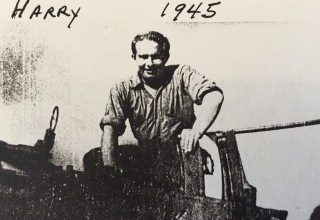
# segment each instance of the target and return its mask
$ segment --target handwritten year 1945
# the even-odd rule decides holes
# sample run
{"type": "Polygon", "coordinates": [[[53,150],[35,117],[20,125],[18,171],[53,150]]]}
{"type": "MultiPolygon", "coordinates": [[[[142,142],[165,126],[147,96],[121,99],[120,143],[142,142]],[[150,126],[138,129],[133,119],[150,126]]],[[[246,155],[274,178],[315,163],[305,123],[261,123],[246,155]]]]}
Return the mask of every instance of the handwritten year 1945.
{"type": "MultiPolygon", "coordinates": [[[[177,5],[174,9],[176,13],[176,15],[173,19],[173,21],[177,21],[179,16],[186,8],[187,11],[185,12],[191,14],[190,18],[193,19],[196,17],[196,14],[201,14],[201,17],[206,18],[211,18],[215,16],[216,15],[216,11],[212,8],[215,6],[221,4],[220,0],[219,2],[204,4],[201,2],[198,4],[192,4],[190,7],[183,3],[177,5]],[[205,8],[205,9],[202,8],[206,7],[205,8]]],[[[164,8],[162,12],[161,17],[167,16],[166,15],[166,11],[169,11],[170,9],[169,5],[170,7],[169,1],[164,8]]]]}

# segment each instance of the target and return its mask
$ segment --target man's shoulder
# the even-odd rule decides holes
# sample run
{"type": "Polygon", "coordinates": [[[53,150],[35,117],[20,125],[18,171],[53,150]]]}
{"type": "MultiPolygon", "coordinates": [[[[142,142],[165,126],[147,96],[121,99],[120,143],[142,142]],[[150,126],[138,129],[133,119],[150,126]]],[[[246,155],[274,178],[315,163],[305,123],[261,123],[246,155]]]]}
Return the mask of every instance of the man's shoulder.
{"type": "Polygon", "coordinates": [[[168,72],[170,72],[174,75],[173,76],[177,78],[182,77],[185,75],[186,75],[190,74],[196,71],[195,69],[188,65],[184,64],[179,64],[175,65],[170,65],[166,66],[168,72]]]}
{"type": "Polygon", "coordinates": [[[183,71],[185,69],[192,68],[188,65],[184,64],[169,64],[171,65],[167,65],[165,68],[170,71],[170,70],[178,72],[176,71],[183,71]]]}
{"type": "Polygon", "coordinates": [[[128,90],[134,87],[135,87],[141,83],[141,82],[137,74],[133,74],[126,78],[118,79],[118,80],[114,82],[112,87],[115,88],[120,89],[124,89],[128,90]]]}
{"type": "MultiPolygon", "coordinates": [[[[142,83],[137,73],[136,73],[129,75],[129,77],[120,79],[114,82],[113,87],[114,88],[118,90],[127,90],[127,91],[133,88],[139,88],[140,85],[142,85],[142,83]]],[[[173,75],[174,78],[178,78],[187,73],[191,73],[194,71],[195,71],[191,66],[184,64],[171,64],[166,66],[165,67],[165,72],[171,75],[173,75]]]]}
{"type": "Polygon", "coordinates": [[[194,68],[187,64],[172,64],[174,65],[169,65],[165,67],[168,68],[170,70],[172,70],[176,72],[192,71],[196,70],[194,68]]]}

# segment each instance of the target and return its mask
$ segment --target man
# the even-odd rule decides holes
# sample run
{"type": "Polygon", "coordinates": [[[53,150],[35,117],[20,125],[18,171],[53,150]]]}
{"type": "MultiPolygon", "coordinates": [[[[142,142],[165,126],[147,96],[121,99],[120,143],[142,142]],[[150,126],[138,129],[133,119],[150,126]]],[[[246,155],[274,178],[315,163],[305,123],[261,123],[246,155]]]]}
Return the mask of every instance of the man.
{"type": "Polygon", "coordinates": [[[191,153],[198,145],[198,141],[212,124],[218,115],[223,99],[222,93],[215,83],[188,66],[182,65],[165,66],[170,56],[169,50],[170,46],[168,39],[158,32],[151,31],[136,36],[132,42],[132,57],[138,65],[138,72],[129,79],[117,84],[111,88],[107,103],[105,115],[101,121],[100,125],[103,130],[101,145],[103,162],[106,167],[117,167],[116,158],[116,150],[118,146],[118,137],[125,132],[125,119],[129,119],[132,131],[139,143],[140,155],[140,171],[147,184],[166,189],[179,189],[181,184],[180,171],[180,160],[181,153],[191,153]],[[194,114],[194,104],[201,105],[201,117],[194,114]]]}

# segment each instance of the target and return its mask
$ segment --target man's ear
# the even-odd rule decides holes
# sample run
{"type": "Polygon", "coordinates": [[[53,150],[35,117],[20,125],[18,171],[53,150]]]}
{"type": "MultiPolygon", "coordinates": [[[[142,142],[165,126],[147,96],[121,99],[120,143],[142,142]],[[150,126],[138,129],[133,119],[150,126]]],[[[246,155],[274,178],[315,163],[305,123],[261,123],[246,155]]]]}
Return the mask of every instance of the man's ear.
{"type": "Polygon", "coordinates": [[[166,57],[165,55],[164,62],[165,64],[169,59],[170,57],[170,53],[168,53],[166,57]]]}

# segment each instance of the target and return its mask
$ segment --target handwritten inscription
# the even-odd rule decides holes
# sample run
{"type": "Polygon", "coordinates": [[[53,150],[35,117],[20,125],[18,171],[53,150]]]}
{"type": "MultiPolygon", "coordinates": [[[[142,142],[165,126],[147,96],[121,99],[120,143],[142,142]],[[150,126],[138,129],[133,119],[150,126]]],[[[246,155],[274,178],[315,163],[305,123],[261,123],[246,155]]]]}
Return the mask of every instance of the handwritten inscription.
{"type": "MultiPolygon", "coordinates": [[[[30,13],[29,19],[38,18],[39,15],[43,14],[43,18],[45,21],[48,17],[57,18],[65,16],[63,17],[71,17],[71,20],[67,28],[71,28],[71,25],[75,19],[78,15],[81,8],[80,6],[76,11],[72,9],[70,9],[65,5],[57,9],[53,7],[50,7],[46,10],[41,9],[41,5],[37,5],[34,9],[31,14],[30,13]]],[[[17,17],[22,18],[24,12],[27,7],[28,3],[29,5],[30,0],[26,0],[24,4],[20,4],[20,0],[18,0],[16,4],[11,17],[14,18],[19,14],[17,17]]]]}
{"type": "Polygon", "coordinates": [[[220,4],[221,4],[220,0],[219,2],[204,4],[201,1],[200,3],[196,5],[197,4],[188,5],[183,3],[175,6],[171,7],[170,3],[167,3],[162,12],[161,17],[167,16],[167,14],[166,13],[170,11],[170,10],[175,12],[175,16],[173,19],[173,21],[177,21],[181,13],[185,13],[190,14],[190,19],[192,19],[196,18],[197,14],[201,15],[201,17],[206,18],[211,18],[215,16],[216,14],[216,10],[215,12],[214,7],[220,4]]]}

